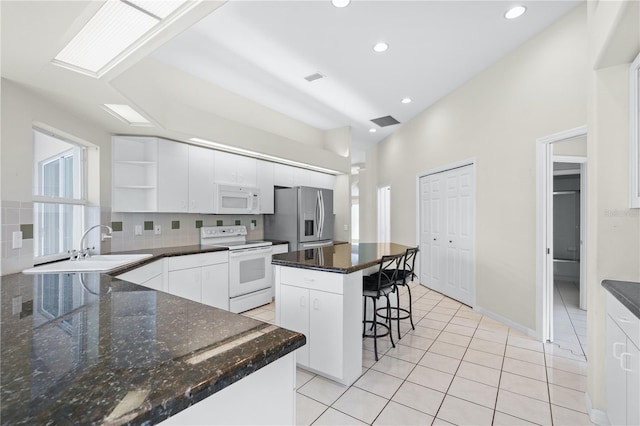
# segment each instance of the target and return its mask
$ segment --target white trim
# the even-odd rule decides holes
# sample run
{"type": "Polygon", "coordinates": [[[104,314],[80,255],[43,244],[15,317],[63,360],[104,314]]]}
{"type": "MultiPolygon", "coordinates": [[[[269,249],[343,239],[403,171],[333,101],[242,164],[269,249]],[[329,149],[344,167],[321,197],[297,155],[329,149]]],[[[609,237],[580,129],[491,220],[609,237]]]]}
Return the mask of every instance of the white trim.
{"type": "MultiPolygon", "coordinates": [[[[472,158],[460,161],[447,164],[443,166],[436,167],[422,172],[417,173],[417,182],[422,177],[462,167],[469,165],[473,165],[475,166],[476,162],[476,158],[472,156],[472,158]]],[[[475,177],[475,167],[474,168],[474,179],[475,177]]]]}
{"type": "MultiPolygon", "coordinates": [[[[537,317],[536,324],[536,335],[539,340],[553,340],[553,330],[551,326],[553,318],[553,307],[552,303],[553,291],[553,268],[551,251],[553,240],[553,225],[549,209],[552,204],[553,183],[552,178],[553,165],[552,144],[558,142],[568,140],[587,135],[587,125],[574,128],[536,139],[536,313],[537,317]]],[[[572,158],[570,157],[557,156],[561,159],[572,158]]],[[[584,228],[586,228],[586,218],[584,228]]]]}
{"type": "Polygon", "coordinates": [[[593,408],[590,397],[588,392],[585,392],[584,397],[588,415],[590,419],[594,424],[602,426],[608,426],[611,424],[608,417],[607,413],[605,411],[593,408]]]}
{"type": "Polygon", "coordinates": [[[537,333],[536,330],[530,329],[507,318],[501,316],[493,312],[481,307],[477,306],[473,310],[483,315],[502,323],[531,337],[537,337],[537,333]]]}
{"type": "Polygon", "coordinates": [[[630,189],[630,208],[640,208],[640,116],[640,53],[630,66],[629,77],[630,81],[629,85],[630,91],[630,145],[629,150],[630,163],[629,167],[630,189]]]}
{"type": "Polygon", "coordinates": [[[554,155],[552,156],[553,162],[562,162],[567,163],[582,164],[587,163],[587,157],[583,156],[566,156],[554,155]]]}

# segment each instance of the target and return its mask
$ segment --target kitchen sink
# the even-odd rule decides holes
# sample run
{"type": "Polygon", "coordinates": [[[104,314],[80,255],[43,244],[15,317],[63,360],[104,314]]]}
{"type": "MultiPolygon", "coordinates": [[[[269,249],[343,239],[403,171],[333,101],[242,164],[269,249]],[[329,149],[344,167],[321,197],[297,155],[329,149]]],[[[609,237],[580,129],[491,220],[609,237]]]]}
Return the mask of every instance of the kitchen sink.
{"type": "Polygon", "coordinates": [[[75,260],[68,260],[40,265],[25,270],[22,272],[28,274],[45,273],[85,272],[108,272],[129,264],[134,263],[152,256],[152,254],[119,254],[115,255],[94,255],[87,259],[75,260]]]}

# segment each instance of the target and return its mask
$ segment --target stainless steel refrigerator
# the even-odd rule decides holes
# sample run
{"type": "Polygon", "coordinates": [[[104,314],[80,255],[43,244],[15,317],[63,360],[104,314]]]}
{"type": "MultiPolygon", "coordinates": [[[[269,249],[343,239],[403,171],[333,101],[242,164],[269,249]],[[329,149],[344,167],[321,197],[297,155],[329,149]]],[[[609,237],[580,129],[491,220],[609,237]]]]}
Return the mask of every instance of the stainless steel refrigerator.
{"type": "Polygon", "coordinates": [[[295,187],[293,188],[276,188],[275,193],[275,213],[271,215],[265,215],[265,239],[288,240],[290,252],[329,245],[333,243],[334,224],[333,203],[333,190],[308,187],[295,187]]]}

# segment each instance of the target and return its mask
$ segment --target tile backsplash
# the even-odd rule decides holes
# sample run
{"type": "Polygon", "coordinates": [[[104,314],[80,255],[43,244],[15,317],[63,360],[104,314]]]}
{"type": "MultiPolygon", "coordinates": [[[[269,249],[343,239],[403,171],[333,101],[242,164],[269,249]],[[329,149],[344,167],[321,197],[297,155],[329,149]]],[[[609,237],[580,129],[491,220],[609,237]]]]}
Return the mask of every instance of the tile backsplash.
{"type": "MultiPolygon", "coordinates": [[[[88,235],[89,246],[99,247],[102,253],[199,244],[200,226],[233,225],[239,223],[247,227],[248,232],[247,239],[263,239],[263,215],[213,215],[178,213],[112,213],[109,208],[88,207],[86,213],[88,226],[99,223],[109,225],[113,228],[112,238],[100,243],[98,231],[88,235]],[[136,235],[136,227],[140,227],[140,235],[136,235]]],[[[19,272],[34,265],[34,203],[2,200],[1,205],[1,223],[2,229],[0,241],[0,276],[19,272]],[[14,232],[23,232],[22,248],[13,249],[12,240],[14,232]]]]}
{"type": "Polygon", "coordinates": [[[1,220],[2,228],[0,253],[1,251],[0,275],[4,275],[20,271],[33,266],[34,243],[33,236],[33,202],[27,202],[9,201],[3,200],[1,203],[1,220]],[[12,240],[14,232],[22,232],[22,248],[13,248],[12,240]]]}
{"type": "Polygon", "coordinates": [[[200,244],[200,227],[205,226],[234,225],[238,224],[246,226],[248,231],[247,239],[262,239],[264,234],[263,227],[263,215],[211,215],[184,213],[111,213],[111,225],[114,230],[111,241],[111,251],[124,251],[200,244]],[[136,227],[138,227],[140,235],[136,235],[136,227]],[[254,229],[251,229],[252,222],[255,222],[254,229]]]}

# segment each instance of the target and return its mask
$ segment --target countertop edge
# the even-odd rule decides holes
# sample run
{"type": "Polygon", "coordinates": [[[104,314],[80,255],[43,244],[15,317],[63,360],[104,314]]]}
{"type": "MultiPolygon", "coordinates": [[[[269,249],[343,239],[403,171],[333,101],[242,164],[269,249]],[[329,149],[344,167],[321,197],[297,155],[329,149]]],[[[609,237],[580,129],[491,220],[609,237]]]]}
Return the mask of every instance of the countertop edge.
{"type": "Polygon", "coordinates": [[[636,299],[627,291],[630,287],[637,286],[636,290],[640,290],[640,282],[609,280],[603,280],[601,284],[607,291],[628,309],[640,320],[640,296],[636,299]]]}

